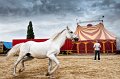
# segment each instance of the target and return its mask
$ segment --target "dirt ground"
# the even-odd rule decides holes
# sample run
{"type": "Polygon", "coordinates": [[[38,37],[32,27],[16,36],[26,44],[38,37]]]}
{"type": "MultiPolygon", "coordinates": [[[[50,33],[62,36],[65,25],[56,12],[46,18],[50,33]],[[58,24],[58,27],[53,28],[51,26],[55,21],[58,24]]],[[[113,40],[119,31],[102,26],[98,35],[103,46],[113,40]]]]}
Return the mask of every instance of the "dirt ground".
{"type": "MultiPolygon", "coordinates": [[[[120,79],[120,55],[101,55],[101,59],[100,61],[96,60],[97,61],[93,60],[94,56],[92,55],[82,55],[78,56],[58,56],[58,58],[60,62],[60,67],[54,74],[54,79],[120,79]]],[[[50,79],[44,75],[47,73],[48,59],[36,59],[29,61],[25,63],[26,70],[21,73],[16,77],[15,78],[12,74],[12,69],[15,61],[17,57],[12,57],[10,60],[4,63],[0,63],[0,79],[50,79]]],[[[4,56],[0,56],[0,60],[2,60],[6,57],[4,56]]],[[[20,66],[20,64],[17,69],[18,70],[20,66]]]]}

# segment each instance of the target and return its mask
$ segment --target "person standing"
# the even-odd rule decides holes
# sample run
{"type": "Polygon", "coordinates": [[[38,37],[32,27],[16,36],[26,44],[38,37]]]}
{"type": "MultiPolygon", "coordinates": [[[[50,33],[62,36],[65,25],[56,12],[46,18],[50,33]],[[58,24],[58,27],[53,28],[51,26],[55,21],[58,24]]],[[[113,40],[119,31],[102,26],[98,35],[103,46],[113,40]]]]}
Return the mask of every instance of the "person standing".
{"type": "Polygon", "coordinates": [[[98,43],[97,39],[95,44],[94,42],[94,44],[93,49],[94,47],[95,55],[94,59],[95,61],[98,54],[98,60],[100,60],[100,50],[101,46],[100,43],[98,43]]]}

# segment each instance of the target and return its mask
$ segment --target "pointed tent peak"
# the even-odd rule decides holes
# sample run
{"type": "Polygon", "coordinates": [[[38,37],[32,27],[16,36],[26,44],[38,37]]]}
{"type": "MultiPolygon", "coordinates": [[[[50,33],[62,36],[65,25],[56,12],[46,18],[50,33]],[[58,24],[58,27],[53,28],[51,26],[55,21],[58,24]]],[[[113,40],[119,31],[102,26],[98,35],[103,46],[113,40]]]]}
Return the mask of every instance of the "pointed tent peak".
{"type": "Polygon", "coordinates": [[[76,30],[74,33],[78,32],[76,31],[78,30],[82,28],[77,22],[77,25],[76,30]]]}
{"type": "Polygon", "coordinates": [[[77,28],[80,27],[81,27],[79,23],[77,23],[77,28]]]}

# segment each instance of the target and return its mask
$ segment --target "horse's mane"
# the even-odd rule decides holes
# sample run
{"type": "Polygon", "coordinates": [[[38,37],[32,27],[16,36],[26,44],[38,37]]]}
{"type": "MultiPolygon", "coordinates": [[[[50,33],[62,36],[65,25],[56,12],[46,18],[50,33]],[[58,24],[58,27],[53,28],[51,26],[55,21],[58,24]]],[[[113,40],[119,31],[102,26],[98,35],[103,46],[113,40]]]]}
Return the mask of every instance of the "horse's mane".
{"type": "Polygon", "coordinates": [[[66,30],[67,29],[64,29],[58,33],[53,35],[50,39],[54,40],[66,30]]]}

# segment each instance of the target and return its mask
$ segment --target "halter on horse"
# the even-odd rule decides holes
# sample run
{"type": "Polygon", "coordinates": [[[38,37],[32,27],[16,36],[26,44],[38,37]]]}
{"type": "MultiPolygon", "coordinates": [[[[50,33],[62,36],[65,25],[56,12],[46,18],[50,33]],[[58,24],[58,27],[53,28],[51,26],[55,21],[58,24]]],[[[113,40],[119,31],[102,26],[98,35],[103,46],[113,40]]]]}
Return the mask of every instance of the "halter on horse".
{"type": "Polygon", "coordinates": [[[18,58],[14,65],[14,70],[13,75],[16,76],[16,68],[19,63],[22,65],[19,71],[20,72],[21,72],[25,69],[24,64],[25,61],[31,60],[35,58],[41,59],[48,58],[49,58],[49,60],[48,71],[46,75],[48,76],[52,74],[59,66],[60,63],[59,62],[56,56],[57,55],[59,54],[60,50],[60,49],[63,45],[64,44],[66,39],[68,39],[66,38],[74,40],[78,39],[76,35],[67,27],[67,28],[58,33],[52,37],[48,40],[44,42],[39,42],[29,41],[25,43],[21,43],[16,45],[9,51],[6,59],[7,59],[17,53],[19,54],[18,58]],[[52,70],[52,61],[54,61],[56,65],[52,70]]]}

